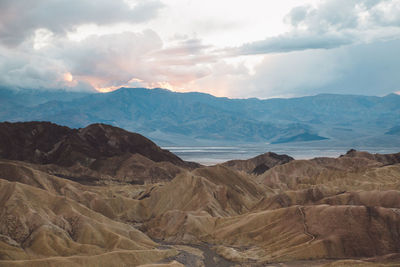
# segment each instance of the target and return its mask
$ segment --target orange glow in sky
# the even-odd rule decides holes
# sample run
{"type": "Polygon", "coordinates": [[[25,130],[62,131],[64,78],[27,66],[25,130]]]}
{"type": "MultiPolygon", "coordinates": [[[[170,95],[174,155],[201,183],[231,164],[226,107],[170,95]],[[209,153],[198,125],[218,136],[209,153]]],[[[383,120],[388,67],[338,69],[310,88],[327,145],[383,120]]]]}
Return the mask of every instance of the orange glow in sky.
{"type": "Polygon", "coordinates": [[[64,74],[64,80],[67,82],[72,82],[73,81],[73,77],[71,73],[69,72],[68,72],[64,74]]]}
{"type": "Polygon", "coordinates": [[[105,93],[111,92],[116,90],[124,86],[111,86],[109,87],[94,87],[98,92],[105,93]]]}
{"type": "Polygon", "coordinates": [[[163,81],[165,82],[146,82],[142,80],[134,78],[129,81],[128,83],[115,86],[102,86],[102,84],[105,84],[101,80],[91,77],[85,77],[84,80],[92,85],[98,92],[105,93],[111,92],[116,90],[122,87],[135,87],[156,88],[160,88],[167,89],[172,91],[183,92],[185,91],[185,89],[177,85],[172,84],[169,82],[163,81]]]}
{"type": "Polygon", "coordinates": [[[107,84],[107,80],[105,78],[103,79],[97,77],[89,76],[76,76],[76,78],[89,84],[97,91],[103,93],[111,92],[120,88],[121,87],[123,87],[123,85],[119,86],[105,86],[103,85],[107,84]]]}

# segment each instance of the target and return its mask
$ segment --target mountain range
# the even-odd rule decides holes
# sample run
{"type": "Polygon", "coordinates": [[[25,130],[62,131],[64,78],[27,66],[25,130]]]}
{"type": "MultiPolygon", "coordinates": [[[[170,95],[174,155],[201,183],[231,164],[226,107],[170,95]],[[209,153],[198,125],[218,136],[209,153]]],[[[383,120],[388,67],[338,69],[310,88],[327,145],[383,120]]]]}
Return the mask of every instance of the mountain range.
{"type": "Polygon", "coordinates": [[[319,144],[329,146],[400,146],[398,135],[398,128],[400,124],[400,95],[392,94],[382,97],[369,96],[324,94],[297,98],[281,99],[232,99],[201,93],[178,93],[163,89],[124,88],[108,93],[84,93],[60,91],[41,91],[25,90],[15,91],[2,88],[0,92],[0,121],[48,121],[75,128],[81,128],[93,123],[104,123],[140,133],[162,145],[225,144],[267,143],[278,144],[287,143],[306,144],[319,144]]]}

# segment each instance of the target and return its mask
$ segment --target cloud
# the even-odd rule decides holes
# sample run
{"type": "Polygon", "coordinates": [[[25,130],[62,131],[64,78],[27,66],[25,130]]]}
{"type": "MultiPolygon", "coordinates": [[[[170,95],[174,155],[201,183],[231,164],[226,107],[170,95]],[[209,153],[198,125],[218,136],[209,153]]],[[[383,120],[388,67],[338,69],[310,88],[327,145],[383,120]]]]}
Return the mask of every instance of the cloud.
{"type": "Polygon", "coordinates": [[[311,6],[309,5],[304,5],[302,6],[298,6],[292,9],[289,13],[284,19],[285,22],[292,25],[292,26],[296,26],[300,24],[301,22],[305,20],[311,8],[311,6]]]}
{"type": "Polygon", "coordinates": [[[375,6],[375,8],[371,10],[369,14],[369,18],[376,23],[377,23],[383,26],[391,26],[400,27],[400,0],[395,0],[397,1],[383,1],[375,6]]]}
{"type": "Polygon", "coordinates": [[[73,30],[77,25],[92,23],[103,25],[123,22],[136,23],[147,21],[155,17],[159,9],[163,6],[160,1],[156,0],[145,1],[145,0],[138,1],[132,9],[125,0],[112,0],[114,1],[102,0],[95,1],[89,0],[60,0],[56,1],[48,0],[21,0],[17,1],[13,0],[2,0],[0,3],[0,42],[9,46],[15,46],[32,36],[35,31],[42,28],[46,29],[58,35],[63,35],[67,32],[73,30]]]}
{"type": "Polygon", "coordinates": [[[317,7],[305,6],[300,6],[293,9],[289,13],[284,19],[296,28],[302,27],[314,32],[338,31],[348,29],[363,30],[367,30],[371,27],[385,27],[392,26],[396,27],[400,26],[400,0],[382,0],[378,1],[374,0],[324,0],[317,7]]]}
{"type": "Polygon", "coordinates": [[[157,33],[151,30],[87,35],[78,41],[70,39],[68,34],[89,23],[100,25],[120,24],[126,22],[130,25],[151,20],[164,5],[158,0],[101,0],[97,1],[87,0],[60,0],[56,1],[44,0],[29,1],[25,0],[17,1],[5,0],[0,2],[0,85],[9,87],[22,88],[86,90],[92,88],[105,91],[115,89],[121,86],[138,85],[149,87],[156,86],[182,87],[185,83],[210,75],[212,67],[218,60],[216,53],[212,51],[213,47],[205,44],[199,39],[184,36],[166,45],[157,33]]]}
{"type": "MultiPolygon", "coordinates": [[[[293,8],[284,19],[288,27],[286,32],[257,41],[245,43],[236,48],[225,48],[221,46],[227,38],[221,28],[213,27],[212,34],[219,35],[219,39],[207,39],[207,36],[173,28],[175,22],[182,23],[190,18],[177,17],[179,12],[170,14],[175,6],[163,10],[157,23],[163,22],[167,25],[158,25],[158,31],[151,30],[155,17],[162,4],[158,1],[130,0],[100,0],[95,2],[88,0],[57,0],[15,1],[5,0],[0,2],[0,85],[9,87],[81,90],[97,89],[104,92],[126,86],[162,87],[179,91],[197,91],[208,92],[219,96],[244,97],[298,96],[323,92],[381,94],[399,90],[398,68],[400,69],[398,53],[400,30],[400,0],[367,1],[343,0],[324,0],[315,5],[304,5],[293,8]],[[163,30],[171,33],[168,37],[163,30]],[[214,44],[209,40],[218,40],[214,44]],[[71,37],[72,32],[77,38],[71,37]]],[[[245,42],[243,27],[237,33],[239,42],[245,42]]],[[[233,11],[229,20],[235,20],[233,11]]],[[[228,30],[235,32],[236,25],[228,30]]],[[[203,12],[208,12],[205,6],[203,12]]]]}
{"type": "Polygon", "coordinates": [[[147,71],[149,71],[147,62],[149,53],[158,50],[162,48],[162,41],[156,33],[150,30],[139,33],[126,32],[119,34],[113,34],[98,36],[94,35],[80,42],[76,42],[64,40],[47,49],[46,50],[55,57],[62,59],[73,76],[79,79],[86,80],[95,87],[101,87],[116,86],[124,84],[133,78],[141,77],[147,71]]]}
{"type": "Polygon", "coordinates": [[[220,60],[212,46],[206,45],[197,39],[191,39],[181,40],[166,47],[158,34],[151,30],[146,30],[142,32],[125,32],[116,34],[92,35],[81,41],[73,41],[64,36],[48,37],[47,41],[35,48],[35,40],[30,39],[21,44],[17,49],[0,47],[0,85],[11,87],[57,89],[61,88],[78,90],[94,88],[100,91],[106,91],[116,89],[123,86],[167,87],[171,89],[183,88],[185,84],[209,75],[213,72],[213,66],[220,60]]]}
{"type": "Polygon", "coordinates": [[[360,13],[366,9],[362,3],[366,1],[346,0],[324,0],[317,7],[306,6],[296,7],[287,15],[285,19],[290,22],[293,27],[298,28],[302,27],[311,32],[322,32],[356,28],[358,24],[360,13]]]}
{"type": "Polygon", "coordinates": [[[259,95],[252,94],[257,91],[250,82],[248,84],[249,76],[249,70],[244,64],[240,64],[235,66],[225,62],[221,62],[215,67],[216,72],[214,72],[210,75],[204,77],[189,84],[189,88],[194,88],[194,90],[207,93],[211,93],[216,96],[223,97],[240,98],[259,97],[259,95]]]}
{"type": "Polygon", "coordinates": [[[397,52],[400,46],[400,40],[392,40],[362,44],[355,44],[328,50],[317,50],[297,51],[289,53],[267,55],[264,59],[255,69],[255,75],[249,77],[231,91],[234,95],[243,97],[256,96],[265,98],[277,96],[286,96],[313,95],[321,93],[358,94],[371,95],[385,95],[400,90],[400,77],[398,73],[400,66],[400,54],[397,52]]]}
{"type": "Polygon", "coordinates": [[[364,0],[324,0],[314,7],[310,5],[299,6],[292,9],[287,15],[284,20],[292,28],[289,32],[262,40],[245,44],[237,49],[238,53],[245,54],[265,54],[307,50],[308,49],[331,49],[346,45],[371,42],[388,39],[394,39],[399,38],[400,26],[400,0],[384,0],[380,1],[364,0]]]}
{"type": "Polygon", "coordinates": [[[187,39],[172,43],[160,50],[152,54],[152,60],[155,64],[162,65],[166,65],[187,68],[198,65],[205,64],[214,63],[224,57],[220,53],[220,51],[216,51],[212,45],[207,45],[202,42],[202,40],[198,39],[187,38],[187,39]]]}
{"type": "Polygon", "coordinates": [[[162,41],[155,32],[148,30],[141,33],[135,33],[127,32],[119,34],[112,34],[99,36],[93,35],[80,42],[71,41],[64,37],[55,38],[39,49],[34,49],[33,40],[28,40],[21,44],[18,49],[0,47],[0,85],[28,88],[42,88],[51,89],[84,87],[84,89],[91,87],[97,88],[124,85],[134,77],[143,77],[148,71],[151,76],[147,62],[149,53],[162,49],[162,41]]]}
{"type": "MultiPolygon", "coordinates": [[[[39,89],[43,88],[47,89],[50,88],[54,89],[67,88],[71,88],[77,85],[76,83],[70,83],[70,81],[66,80],[64,76],[68,71],[63,62],[59,60],[36,54],[31,54],[26,51],[18,51],[6,48],[0,46],[0,85],[12,88],[26,88],[39,89]]],[[[87,89],[87,86],[81,85],[81,89],[87,89]]]]}
{"type": "Polygon", "coordinates": [[[205,45],[202,41],[201,39],[190,38],[186,37],[186,38],[180,40],[171,47],[159,52],[158,55],[169,55],[173,54],[174,56],[187,55],[194,55],[203,54],[204,49],[212,48],[212,46],[210,45],[205,45]]]}
{"type": "Polygon", "coordinates": [[[245,55],[256,54],[281,53],[284,52],[298,51],[310,49],[329,49],[339,47],[345,45],[351,44],[353,42],[350,35],[345,34],[331,33],[319,34],[315,34],[307,32],[301,31],[297,31],[275,37],[268,38],[262,41],[259,41],[243,45],[240,49],[240,53],[245,55]]]}
{"type": "Polygon", "coordinates": [[[200,78],[209,75],[212,71],[209,65],[214,64],[217,60],[218,56],[207,50],[213,47],[205,45],[199,40],[188,39],[169,46],[165,47],[159,36],[154,31],[148,30],[141,33],[135,33],[127,32],[120,34],[114,34],[99,36],[93,36],[79,43],[71,43],[60,51],[56,48],[60,46],[55,46],[55,53],[61,56],[67,64],[72,75],[82,80],[86,80],[96,88],[115,87],[130,85],[130,81],[133,79],[136,85],[139,80],[142,86],[151,87],[156,87],[168,84],[171,89],[180,87],[189,82],[200,78]]]}

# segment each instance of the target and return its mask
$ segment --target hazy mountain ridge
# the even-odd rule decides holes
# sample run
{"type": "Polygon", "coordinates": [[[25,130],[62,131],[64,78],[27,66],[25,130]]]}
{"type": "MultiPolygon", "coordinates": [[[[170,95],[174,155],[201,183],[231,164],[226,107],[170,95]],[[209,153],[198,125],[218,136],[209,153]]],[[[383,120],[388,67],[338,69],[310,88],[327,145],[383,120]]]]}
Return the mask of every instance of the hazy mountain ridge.
{"type": "MultiPolygon", "coordinates": [[[[113,92],[104,94],[99,93],[81,96],[71,100],[66,99],[60,100],[55,99],[32,107],[19,107],[4,105],[0,111],[0,121],[22,121],[39,120],[50,121],[72,127],[83,127],[91,123],[102,122],[141,133],[162,143],[175,143],[180,145],[201,140],[224,143],[229,142],[266,142],[275,143],[320,140],[329,139],[333,142],[341,142],[344,137],[351,139],[360,138],[371,139],[370,143],[377,143],[376,139],[383,139],[387,131],[400,123],[400,96],[393,94],[383,97],[323,94],[315,96],[287,99],[238,99],[220,98],[201,93],[176,93],[164,89],[122,88],[113,92]]],[[[13,103],[24,104],[23,97],[16,96],[13,103]]]]}
{"type": "Polygon", "coordinates": [[[24,89],[8,89],[0,86],[0,99],[12,103],[30,107],[45,103],[51,101],[57,100],[58,101],[69,101],[83,97],[92,94],[91,92],[82,92],[61,90],[46,90],[24,89]]]}
{"type": "Polygon", "coordinates": [[[393,135],[400,135],[400,126],[397,126],[390,128],[389,131],[388,131],[384,134],[393,135]]]}

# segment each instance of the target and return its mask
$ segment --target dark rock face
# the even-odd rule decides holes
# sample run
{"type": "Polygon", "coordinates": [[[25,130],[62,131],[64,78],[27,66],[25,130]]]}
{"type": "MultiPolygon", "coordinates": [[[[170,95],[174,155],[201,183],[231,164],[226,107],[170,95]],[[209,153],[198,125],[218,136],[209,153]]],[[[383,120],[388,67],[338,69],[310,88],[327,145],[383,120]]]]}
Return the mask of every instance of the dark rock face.
{"type": "Polygon", "coordinates": [[[226,167],[241,171],[258,175],[260,175],[274,166],[284,164],[294,160],[293,158],[287,155],[280,155],[272,152],[268,152],[263,154],[247,160],[233,160],[226,162],[222,164],[226,167]]]}
{"type": "Polygon", "coordinates": [[[64,140],[67,136],[72,135],[77,133],[77,130],[75,130],[48,122],[26,122],[10,123],[6,122],[4,123],[0,123],[0,158],[25,161],[36,163],[49,163],[53,160],[48,159],[48,154],[55,148],[57,144],[64,140]]]}
{"type": "Polygon", "coordinates": [[[182,160],[171,152],[162,149],[150,140],[139,134],[129,132],[119,128],[103,124],[93,124],[81,129],[72,129],[47,122],[35,122],[13,123],[0,123],[0,157],[7,159],[18,160],[42,164],[55,164],[63,166],[70,166],[78,162],[86,167],[96,160],[128,154],[139,154],[155,162],[169,162],[175,165],[183,167],[195,167],[195,164],[189,163],[182,160]]]}

